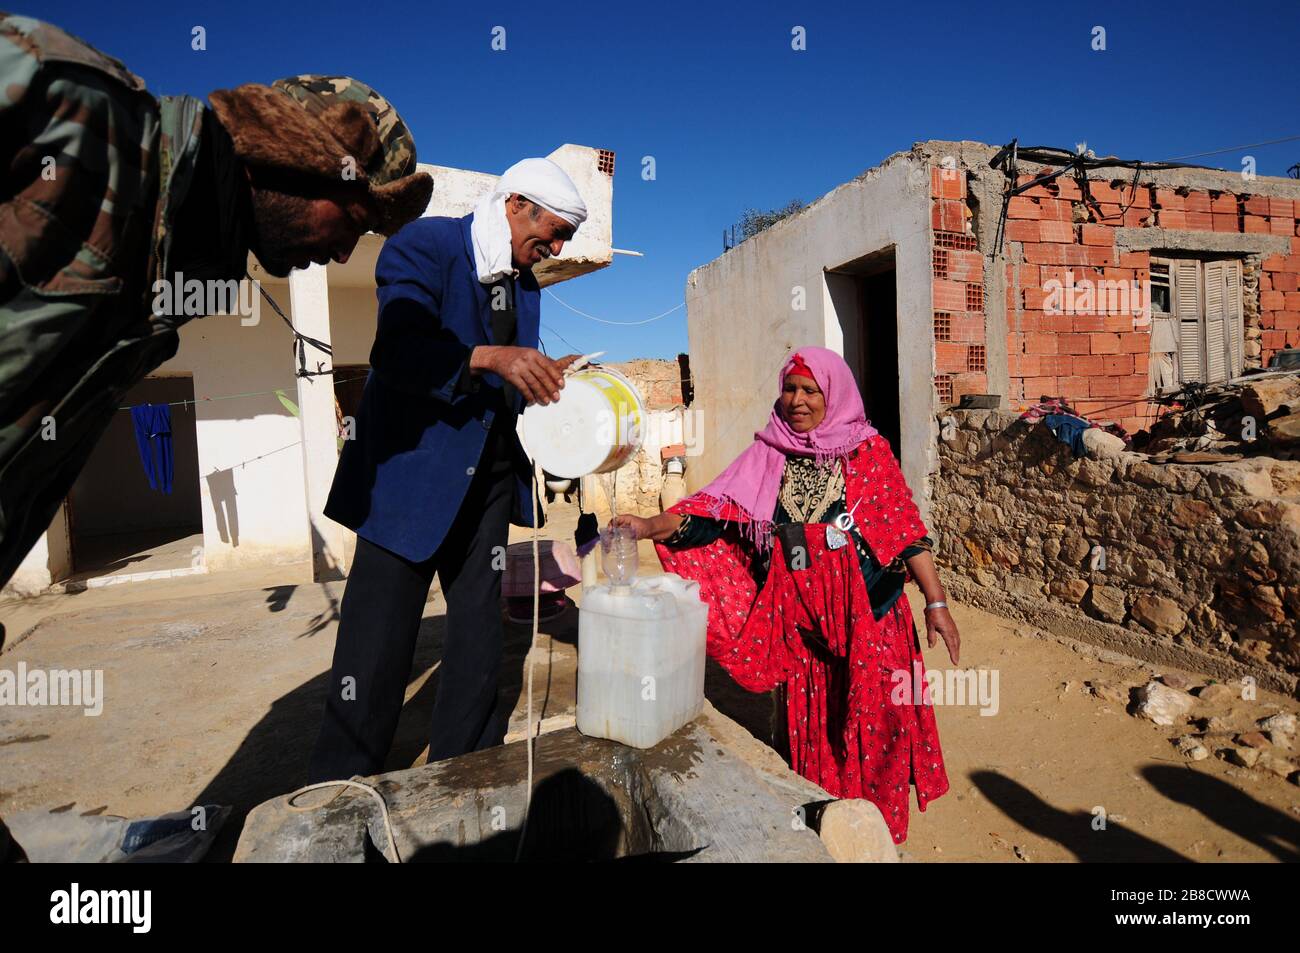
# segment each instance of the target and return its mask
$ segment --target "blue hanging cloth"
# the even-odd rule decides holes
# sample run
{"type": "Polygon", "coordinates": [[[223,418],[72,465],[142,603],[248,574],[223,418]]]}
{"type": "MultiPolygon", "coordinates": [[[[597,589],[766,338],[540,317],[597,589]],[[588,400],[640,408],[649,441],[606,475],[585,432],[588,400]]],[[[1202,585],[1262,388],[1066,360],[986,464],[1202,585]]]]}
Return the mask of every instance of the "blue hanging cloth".
{"type": "Polygon", "coordinates": [[[1046,425],[1057,438],[1061,442],[1070,447],[1075,457],[1082,457],[1086,452],[1082,434],[1091,426],[1090,422],[1082,418],[1068,414],[1048,414],[1043,418],[1046,425]]]}
{"type": "Polygon", "coordinates": [[[141,460],[151,489],[170,494],[172,490],[173,470],[173,451],[170,407],[166,404],[145,404],[130,408],[141,460]],[[155,448],[157,452],[157,460],[153,459],[155,448]]]}

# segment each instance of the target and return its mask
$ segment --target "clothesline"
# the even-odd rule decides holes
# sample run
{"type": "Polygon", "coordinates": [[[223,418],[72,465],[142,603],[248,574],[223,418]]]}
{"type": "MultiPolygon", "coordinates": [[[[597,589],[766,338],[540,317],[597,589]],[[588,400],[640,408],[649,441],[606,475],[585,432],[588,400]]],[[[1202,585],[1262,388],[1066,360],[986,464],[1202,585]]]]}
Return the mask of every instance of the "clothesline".
{"type": "MultiPolygon", "coordinates": [[[[245,398],[254,396],[273,395],[282,392],[284,387],[272,390],[236,394],[213,397],[203,397],[185,400],[168,402],[164,406],[181,406],[200,403],[245,398]]],[[[362,380],[366,377],[358,377],[333,382],[338,385],[362,380]]],[[[132,406],[123,406],[116,409],[120,411],[130,411],[132,406]]]]}
{"type": "MultiPolygon", "coordinates": [[[[212,397],[198,397],[198,398],[167,402],[165,406],[182,406],[204,402],[211,402],[234,399],[240,399],[254,396],[273,395],[285,389],[279,388],[274,390],[250,392],[212,397]]],[[[647,378],[641,379],[641,383],[649,383],[664,382],[673,383],[680,382],[681,378],[675,376],[660,378],[647,378]]],[[[367,379],[363,376],[341,380],[336,380],[334,385],[345,384],[367,379]]],[[[117,408],[118,411],[130,411],[132,406],[122,406],[117,408]]]]}

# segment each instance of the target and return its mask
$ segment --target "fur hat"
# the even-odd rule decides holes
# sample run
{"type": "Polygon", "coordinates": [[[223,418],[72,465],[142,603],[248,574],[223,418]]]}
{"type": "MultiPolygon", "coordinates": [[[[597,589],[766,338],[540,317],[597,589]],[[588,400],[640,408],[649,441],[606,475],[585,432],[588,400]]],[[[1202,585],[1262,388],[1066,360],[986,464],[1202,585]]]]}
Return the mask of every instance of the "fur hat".
{"type": "Polygon", "coordinates": [[[409,160],[401,165],[407,174],[396,174],[391,161],[392,143],[383,142],[374,112],[361,102],[341,98],[313,112],[283,90],[259,84],[246,84],[231,90],[216,90],[208,96],[213,110],[232,140],[235,153],[245,164],[332,183],[354,181],[366,186],[378,212],[374,230],[388,236],[425,212],[434,186],[430,174],[415,171],[414,145],[410,143],[409,160]]]}

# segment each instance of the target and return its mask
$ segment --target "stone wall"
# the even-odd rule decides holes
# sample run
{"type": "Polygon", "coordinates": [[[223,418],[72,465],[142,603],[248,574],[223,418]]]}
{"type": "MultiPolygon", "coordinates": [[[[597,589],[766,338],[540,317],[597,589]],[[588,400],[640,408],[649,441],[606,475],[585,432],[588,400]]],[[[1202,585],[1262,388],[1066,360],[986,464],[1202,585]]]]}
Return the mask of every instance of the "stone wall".
{"type": "Polygon", "coordinates": [[[1222,677],[1252,674],[1266,685],[1294,693],[1300,666],[1300,463],[1261,457],[1208,465],[1152,464],[1145,455],[1123,451],[1108,434],[1090,430],[1088,454],[1078,458],[1041,423],[1028,423],[1005,411],[949,411],[940,417],[940,469],[934,476],[932,524],[947,582],[958,597],[1054,631],[1159,661],[1222,677]]]}

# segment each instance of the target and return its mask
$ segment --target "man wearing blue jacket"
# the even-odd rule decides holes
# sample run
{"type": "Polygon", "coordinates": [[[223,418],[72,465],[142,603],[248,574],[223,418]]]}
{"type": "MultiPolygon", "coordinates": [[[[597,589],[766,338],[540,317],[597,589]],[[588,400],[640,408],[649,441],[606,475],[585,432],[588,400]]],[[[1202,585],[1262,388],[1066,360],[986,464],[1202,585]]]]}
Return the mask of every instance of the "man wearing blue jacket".
{"type": "Polygon", "coordinates": [[[558,401],[564,370],[577,356],[553,360],[537,351],[541,294],[531,266],[560,252],[588,212],[570,177],[551,161],[534,157],[510,167],[470,216],[418,218],[387,241],[376,265],[378,321],[369,374],[356,419],[355,438],[344,445],[325,513],[357,533],[357,547],[342,603],[324,719],[309,771],[310,783],[381,772],[400,715],[424,606],[436,572],[448,607],[429,746],[430,762],[501,743],[510,713],[497,703],[503,636],[499,605],[503,560],[509,523],[532,526],[532,469],[515,434],[516,418],[525,403],[558,401]]]}

